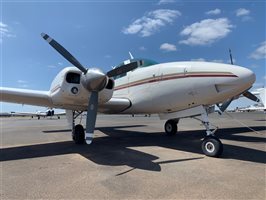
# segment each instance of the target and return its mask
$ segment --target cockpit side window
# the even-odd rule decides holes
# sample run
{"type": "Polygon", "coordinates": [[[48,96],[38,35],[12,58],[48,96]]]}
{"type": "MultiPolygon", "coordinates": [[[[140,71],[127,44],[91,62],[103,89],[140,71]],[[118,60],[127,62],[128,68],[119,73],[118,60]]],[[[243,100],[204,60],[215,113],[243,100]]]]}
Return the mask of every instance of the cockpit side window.
{"type": "Polygon", "coordinates": [[[140,65],[139,67],[147,67],[158,64],[156,61],[151,60],[147,59],[144,59],[139,61],[140,65]]]}
{"type": "Polygon", "coordinates": [[[69,83],[80,84],[80,74],[72,72],[69,72],[66,76],[66,81],[69,83]]]}
{"type": "MultiPolygon", "coordinates": [[[[135,68],[140,68],[147,67],[158,64],[158,62],[152,60],[146,59],[130,59],[132,60],[128,60],[117,66],[117,67],[121,67],[127,65],[132,65],[137,67],[135,68]]],[[[126,76],[127,73],[123,73],[123,74],[113,77],[114,79],[115,80],[122,77],[126,76]]],[[[132,70],[133,71],[136,69],[132,70]]]]}

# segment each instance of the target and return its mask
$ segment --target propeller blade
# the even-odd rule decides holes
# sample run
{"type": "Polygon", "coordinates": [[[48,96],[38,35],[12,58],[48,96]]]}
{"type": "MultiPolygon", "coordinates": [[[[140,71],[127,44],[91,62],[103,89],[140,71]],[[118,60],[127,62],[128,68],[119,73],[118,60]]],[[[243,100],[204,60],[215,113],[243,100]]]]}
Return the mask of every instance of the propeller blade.
{"type": "Polygon", "coordinates": [[[220,110],[219,114],[221,115],[222,113],[223,112],[227,109],[230,104],[234,99],[235,98],[230,98],[232,99],[229,99],[224,102],[223,103],[221,106],[218,106],[220,110]]]}
{"type": "Polygon", "coordinates": [[[249,99],[256,102],[260,102],[260,99],[258,98],[250,92],[248,91],[247,91],[243,93],[243,97],[244,96],[249,99]]]}
{"type": "Polygon", "coordinates": [[[86,128],[85,139],[87,144],[91,144],[92,142],[95,125],[96,121],[98,105],[98,91],[92,91],[91,94],[89,102],[87,111],[86,128]]]}
{"type": "Polygon", "coordinates": [[[66,59],[75,66],[79,69],[85,74],[87,71],[88,70],[84,67],[82,65],[75,57],[71,54],[62,46],[52,38],[48,35],[44,33],[41,33],[41,35],[50,45],[66,59]]]}
{"type": "Polygon", "coordinates": [[[117,67],[116,68],[111,70],[108,73],[107,71],[107,76],[112,77],[122,74],[135,69],[138,67],[138,62],[133,62],[128,64],[127,64],[117,67]]]}

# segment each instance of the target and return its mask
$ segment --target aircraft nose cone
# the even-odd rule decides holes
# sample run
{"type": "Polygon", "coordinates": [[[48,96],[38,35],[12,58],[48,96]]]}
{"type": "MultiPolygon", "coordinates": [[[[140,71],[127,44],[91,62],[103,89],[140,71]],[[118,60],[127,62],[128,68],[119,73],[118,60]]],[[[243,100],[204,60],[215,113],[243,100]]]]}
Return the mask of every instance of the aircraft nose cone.
{"type": "Polygon", "coordinates": [[[249,86],[251,87],[253,83],[254,83],[256,79],[255,75],[252,71],[248,69],[243,67],[239,67],[238,71],[237,75],[238,73],[238,76],[243,84],[251,85],[249,86]]]}

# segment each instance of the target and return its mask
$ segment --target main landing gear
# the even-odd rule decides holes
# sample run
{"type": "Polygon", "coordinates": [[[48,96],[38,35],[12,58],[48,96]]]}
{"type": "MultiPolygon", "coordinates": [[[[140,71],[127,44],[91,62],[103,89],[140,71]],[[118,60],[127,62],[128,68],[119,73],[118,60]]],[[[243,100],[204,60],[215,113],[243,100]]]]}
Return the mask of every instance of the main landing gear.
{"type": "MultiPolygon", "coordinates": [[[[215,157],[220,157],[223,151],[223,146],[222,142],[213,134],[216,132],[217,128],[211,131],[208,117],[207,112],[201,114],[201,119],[195,118],[193,119],[196,119],[202,122],[206,129],[206,137],[203,139],[201,147],[203,152],[206,156],[215,157]]],[[[165,132],[166,134],[171,136],[176,134],[177,130],[178,119],[173,119],[166,121],[166,122],[164,126],[165,130],[165,132]]]]}
{"type": "Polygon", "coordinates": [[[73,141],[77,144],[85,144],[85,134],[83,126],[80,124],[75,125],[75,119],[83,113],[82,111],[78,112],[80,111],[73,111],[72,130],[72,137],[73,141]]]}
{"type": "Polygon", "coordinates": [[[167,121],[166,122],[164,126],[165,132],[165,133],[170,136],[172,136],[176,134],[178,129],[177,124],[179,120],[169,120],[167,121]]]}

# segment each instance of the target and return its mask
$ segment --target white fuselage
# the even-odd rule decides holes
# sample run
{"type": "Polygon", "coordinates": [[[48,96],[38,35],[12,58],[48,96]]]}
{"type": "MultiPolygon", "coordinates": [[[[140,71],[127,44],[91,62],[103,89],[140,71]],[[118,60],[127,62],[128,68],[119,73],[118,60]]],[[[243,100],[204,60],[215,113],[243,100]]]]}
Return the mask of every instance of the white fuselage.
{"type": "MultiPolygon", "coordinates": [[[[101,111],[101,104],[103,104],[113,97],[126,98],[131,101],[131,106],[122,112],[126,114],[149,113],[161,113],[172,112],[186,109],[201,105],[210,105],[222,102],[228,99],[238,95],[247,90],[251,87],[255,80],[255,74],[247,69],[239,66],[215,63],[197,62],[174,62],[153,65],[146,67],[138,68],[129,72],[124,76],[115,80],[115,85],[114,89],[104,89],[99,94],[99,111],[101,111]]],[[[79,70],[73,67],[62,69],[51,85],[51,95],[53,103],[56,107],[79,110],[86,110],[89,93],[81,84],[68,83],[66,80],[66,74],[70,72],[81,74],[79,70]],[[70,90],[74,87],[78,88],[78,93],[74,94],[70,90]]]]}
{"type": "Polygon", "coordinates": [[[114,95],[116,97],[126,97],[130,99],[132,103],[132,107],[125,111],[127,113],[154,113],[171,112],[185,109],[199,105],[210,105],[225,101],[227,99],[237,95],[250,88],[255,80],[255,75],[251,76],[252,72],[246,69],[241,67],[223,64],[199,62],[174,62],[155,65],[145,68],[139,68],[133,72],[129,72],[128,75],[117,80],[114,95]]]}

